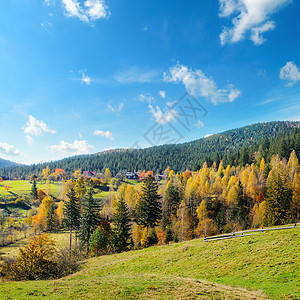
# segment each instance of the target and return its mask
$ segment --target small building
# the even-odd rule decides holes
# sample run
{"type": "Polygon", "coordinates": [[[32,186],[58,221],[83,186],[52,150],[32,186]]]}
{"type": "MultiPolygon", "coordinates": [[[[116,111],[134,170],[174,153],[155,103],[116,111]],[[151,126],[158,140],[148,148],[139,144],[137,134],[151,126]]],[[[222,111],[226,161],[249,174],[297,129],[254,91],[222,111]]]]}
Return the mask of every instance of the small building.
{"type": "Polygon", "coordinates": [[[168,177],[164,174],[162,175],[158,174],[156,175],[155,176],[155,180],[157,181],[166,180],[167,178],[168,177]]]}
{"type": "Polygon", "coordinates": [[[138,180],[139,179],[139,175],[137,173],[133,172],[127,172],[126,175],[126,179],[133,180],[138,180]]]}
{"type": "Polygon", "coordinates": [[[88,177],[95,178],[97,174],[95,171],[83,171],[83,175],[88,177]]]}

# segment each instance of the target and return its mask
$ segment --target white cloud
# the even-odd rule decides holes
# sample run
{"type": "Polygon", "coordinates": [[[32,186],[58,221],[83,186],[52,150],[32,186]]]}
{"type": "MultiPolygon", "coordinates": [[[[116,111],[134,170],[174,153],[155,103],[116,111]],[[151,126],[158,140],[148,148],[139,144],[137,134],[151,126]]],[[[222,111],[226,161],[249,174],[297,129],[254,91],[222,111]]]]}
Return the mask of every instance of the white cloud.
{"type": "Polygon", "coordinates": [[[83,73],[82,72],[82,76],[81,81],[82,83],[87,85],[88,86],[89,86],[91,82],[91,78],[87,75],[83,73]]]}
{"type": "Polygon", "coordinates": [[[56,3],[56,1],[54,0],[44,0],[44,4],[47,6],[54,6],[56,3]]]}
{"type": "Polygon", "coordinates": [[[197,128],[203,128],[204,127],[204,123],[201,121],[199,119],[195,125],[197,128]]]}
{"type": "Polygon", "coordinates": [[[293,86],[296,82],[300,80],[300,70],[294,62],[290,61],[291,62],[287,62],[285,66],[281,68],[280,73],[280,79],[288,81],[288,86],[293,86]]]}
{"type": "Polygon", "coordinates": [[[65,12],[68,17],[76,17],[80,19],[82,21],[87,23],[100,19],[109,17],[110,13],[109,9],[105,3],[104,0],[88,0],[84,1],[84,4],[82,5],[77,1],[79,0],[62,0],[62,3],[65,9],[65,12]]]}
{"type": "Polygon", "coordinates": [[[214,134],[207,134],[203,137],[206,138],[207,138],[213,135],[214,134]]]}
{"type": "Polygon", "coordinates": [[[238,1],[234,0],[219,0],[220,5],[219,14],[220,17],[227,17],[231,15],[238,9],[239,3],[238,1]]]}
{"type": "Polygon", "coordinates": [[[177,64],[177,65],[169,69],[169,74],[164,73],[164,80],[167,82],[176,82],[174,83],[182,82],[185,86],[186,90],[193,96],[200,96],[205,98],[214,104],[232,102],[241,95],[241,92],[232,85],[230,84],[224,89],[218,89],[218,88],[214,80],[211,78],[206,77],[204,73],[199,69],[194,70],[190,69],[186,66],[177,64]]]}
{"type": "Polygon", "coordinates": [[[51,151],[55,152],[55,151],[64,153],[77,154],[88,154],[94,148],[91,144],[90,146],[86,140],[76,140],[72,143],[69,143],[62,140],[58,145],[54,145],[50,146],[51,151]]]}
{"type": "Polygon", "coordinates": [[[47,21],[42,23],[41,22],[41,26],[47,31],[52,25],[52,23],[47,21]]]}
{"type": "Polygon", "coordinates": [[[24,132],[28,135],[39,136],[44,132],[55,134],[56,132],[56,131],[51,129],[42,121],[37,120],[37,119],[30,115],[29,117],[29,121],[26,123],[26,127],[24,128],[24,132]]]}
{"type": "Polygon", "coordinates": [[[273,21],[269,21],[262,25],[263,26],[253,28],[252,32],[251,39],[254,43],[255,45],[259,45],[263,44],[266,40],[263,38],[262,33],[272,30],[275,28],[275,24],[273,21]]]}
{"type": "Polygon", "coordinates": [[[161,109],[158,105],[154,108],[151,104],[147,107],[149,107],[150,112],[153,116],[155,119],[156,123],[163,124],[169,123],[173,121],[176,121],[177,119],[178,114],[176,110],[172,109],[170,109],[164,112],[163,113],[161,109]]]}
{"type": "Polygon", "coordinates": [[[120,83],[124,84],[141,83],[146,83],[153,82],[158,76],[159,72],[156,70],[142,70],[136,67],[132,67],[127,70],[118,74],[115,75],[115,80],[116,80],[120,83]]]}
{"type": "Polygon", "coordinates": [[[139,100],[143,102],[146,102],[151,103],[155,100],[153,96],[149,93],[144,93],[146,94],[140,94],[138,97],[139,100]]]}
{"type": "Polygon", "coordinates": [[[107,104],[107,106],[108,110],[109,110],[114,113],[115,112],[121,112],[124,106],[124,104],[122,103],[118,105],[119,106],[114,107],[110,104],[107,104]]]}
{"type": "Polygon", "coordinates": [[[26,142],[28,145],[32,145],[34,142],[33,138],[31,136],[27,135],[25,137],[26,142]]]}
{"type": "Polygon", "coordinates": [[[111,132],[109,131],[95,130],[97,131],[94,131],[93,135],[97,136],[101,136],[106,138],[110,140],[114,140],[114,138],[111,132]]]}
{"type": "Polygon", "coordinates": [[[163,98],[167,97],[166,96],[166,92],[164,91],[159,91],[160,96],[163,98]]]}
{"type": "Polygon", "coordinates": [[[224,27],[220,36],[221,45],[223,45],[229,42],[234,43],[243,39],[248,32],[250,33],[250,38],[255,45],[261,45],[265,40],[262,35],[262,34],[275,28],[275,22],[270,19],[271,15],[278,11],[282,6],[291,2],[293,0],[219,0],[220,5],[219,14],[220,17],[233,17],[232,22],[232,28],[224,27]]]}
{"type": "Polygon", "coordinates": [[[11,155],[15,156],[19,156],[21,154],[20,151],[13,146],[6,143],[4,143],[0,142],[0,152],[3,154],[11,155]]]}

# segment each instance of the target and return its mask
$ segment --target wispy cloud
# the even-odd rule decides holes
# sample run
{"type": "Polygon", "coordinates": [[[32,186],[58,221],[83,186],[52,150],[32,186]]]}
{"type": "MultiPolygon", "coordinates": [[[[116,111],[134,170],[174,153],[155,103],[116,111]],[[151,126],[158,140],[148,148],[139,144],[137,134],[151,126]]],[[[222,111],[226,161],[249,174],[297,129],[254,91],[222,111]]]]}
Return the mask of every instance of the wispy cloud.
{"type": "Polygon", "coordinates": [[[63,139],[58,145],[54,145],[50,146],[50,150],[53,152],[57,152],[73,154],[87,154],[91,152],[94,148],[92,145],[88,144],[89,143],[85,140],[76,140],[72,143],[65,142],[63,139]]]}
{"type": "Polygon", "coordinates": [[[78,1],[79,0],[61,0],[67,17],[73,17],[77,18],[82,21],[87,23],[100,19],[107,18],[110,16],[110,12],[108,6],[106,5],[104,0],[85,0],[82,6],[78,1]]]}
{"type": "Polygon", "coordinates": [[[110,104],[107,104],[107,109],[112,112],[114,113],[115,112],[121,112],[124,106],[123,102],[122,104],[121,102],[119,105],[114,107],[110,104]]]}
{"type": "Polygon", "coordinates": [[[101,136],[110,140],[114,140],[114,138],[111,132],[109,131],[95,130],[97,131],[94,131],[93,135],[97,136],[101,136]]]}
{"type": "Polygon", "coordinates": [[[151,103],[155,100],[153,96],[149,93],[141,93],[138,97],[139,100],[143,102],[146,102],[151,103]]]}
{"type": "Polygon", "coordinates": [[[167,109],[164,113],[159,106],[154,107],[150,104],[148,107],[150,112],[154,118],[156,123],[161,124],[166,124],[171,122],[175,122],[177,120],[178,114],[176,110],[172,109],[167,109]]]}
{"type": "Polygon", "coordinates": [[[47,126],[47,124],[42,121],[37,120],[36,118],[30,115],[29,118],[29,119],[25,126],[24,131],[27,135],[34,136],[38,136],[42,135],[43,132],[48,133],[55,134],[56,132],[55,130],[51,129],[47,126]]]}
{"type": "Polygon", "coordinates": [[[56,1],[54,0],[44,0],[44,4],[47,6],[54,6],[56,3],[56,1]]]}
{"type": "Polygon", "coordinates": [[[184,84],[187,91],[194,96],[200,96],[205,98],[214,104],[222,103],[231,102],[235,101],[241,94],[241,90],[234,88],[233,84],[229,84],[225,89],[219,89],[213,79],[206,77],[202,70],[198,69],[194,70],[190,69],[186,66],[178,64],[177,65],[169,69],[169,74],[164,73],[164,80],[167,82],[172,82],[176,83],[180,82],[184,84]]]}
{"type": "Polygon", "coordinates": [[[13,146],[6,143],[0,142],[0,152],[3,154],[14,156],[19,156],[21,154],[20,151],[13,146]]]}
{"type": "Polygon", "coordinates": [[[300,81],[300,70],[294,62],[290,61],[291,62],[287,62],[285,66],[281,68],[280,73],[280,79],[288,81],[288,86],[292,86],[298,81],[300,81]]]}
{"type": "Polygon", "coordinates": [[[203,128],[204,127],[204,123],[200,120],[199,119],[195,125],[197,128],[203,128]]]}
{"type": "Polygon", "coordinates": [[[155,81],[158,77],[159,73],[159,71],[155,70],[143,70],[137,67],[132,67],[120,73],[119,73],[114,76],[116,81],[123,84],[143,83],[147,83],[155,81]]]}
{"type": "Polygon", "coordinates": [[[90,85],[91,81],[91,79],[87,74],[83,73],[82,74],[81,83],[86,84],[88,87],[90,85]]]}
{"type": "Polygon", "coordinates": [[[42,28],[45,28],[43,29],[47,31],[52,25],[52,23],[47,21],[42,23],[41,24],[42,28]]]}
{"type": "Polygon", "coordinates": [[[160,96],[163,98],[167,97],[166,96],[166,92],[164,91],[159,91],[160,96]]]}
{"type": "Polygon", "coordinates": [[[220,7],[219,10],[219,16],[223,18],[232,17],[232,27],[224,27],[220,36],[221,45],[228,43],[236,43],[243,39],[248,32],[250,33],[250,38],[255,45],[261,45],[265,40],[262,34],[275,28],[275,22],[269,18],[285,5],[293,1],[291,0],[223,0],[219,0],[220,7]]]}

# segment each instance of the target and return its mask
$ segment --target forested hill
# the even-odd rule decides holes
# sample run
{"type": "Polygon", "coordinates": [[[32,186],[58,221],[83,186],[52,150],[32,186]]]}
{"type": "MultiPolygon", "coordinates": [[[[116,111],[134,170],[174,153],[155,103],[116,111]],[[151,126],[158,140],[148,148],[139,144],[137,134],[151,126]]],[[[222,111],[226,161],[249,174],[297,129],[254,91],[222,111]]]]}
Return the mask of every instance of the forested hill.
{"type": "Polygon", "coordinates": [[[257,161],[263,156],[268,164],[272,154],[278,154],[283,158],[288,158],[292,150],[295,150],[299,158],[300,150],[300,122],[280,122],[260,123],[235,129],[183,144],[157,146],[149,148],[136,150],[132,149],[128,149],[103,152],[91,155],[76,156],[52,162],[28,166],[18,166],[6,168],[0,171],[1,175],[21,177],[32,174],[39,174],[48,165],[53,172],[56,168],[62,168],[67,172],[72,172],[77,169],[93,171],[104,172],[105,168],[109,168],[113,174],[125,169],[131,171],[144,170],[151,170],[159,174],[169,166],[175,171],[182,171],[187,169],[194,170],[200,169],[205,160],[210,166],[215,160],[218,164],[222,159],[224,164],[237,165],[243,165],[257,161]]]}
{"type": "Polygon", "coordinates": [[[17,164],[11,161],[3,159],[0,158],[0,169],[7,167],[16,166],[17,164]]]}

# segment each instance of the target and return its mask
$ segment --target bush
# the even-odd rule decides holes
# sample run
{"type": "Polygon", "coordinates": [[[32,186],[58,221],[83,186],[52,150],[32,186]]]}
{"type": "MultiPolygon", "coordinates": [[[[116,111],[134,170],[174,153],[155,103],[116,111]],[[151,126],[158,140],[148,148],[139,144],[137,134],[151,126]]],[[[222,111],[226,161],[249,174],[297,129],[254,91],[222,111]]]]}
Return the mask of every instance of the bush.
{"type": "Polygon", "coordinates": [[[98,227],[93,233],[90,238],[90,249],[98,255],[106,252],[108,247],[108,240],[107,236],[102,229],[98,227]]]}
{"type": "Polygon", "coordinates": [[[44,279],[57,278],[65,276],[78,270],[79,265],[75,258],[70,258],[64,251],[57,252],[55,249],[55,241],[50,239],[45,233],[43,235],[33,238],[24,249],[20,249],[19,256],[15,259],[7,259],[1,264],[0,271],[0,275],[6,279],[11,280],[31,280],[44,279]]]}
{"type": "Polygon", "coordinates": [[[55,266],[55,273],[54,271],[55,278],[60,278],[76,272],[80,269],[79,258],[76,254],[70,257],[68,248],[66,248],[58,251],[57,252],[54,260],[55,266]]]}
{"type": "Polygon", "coordinates": [[[155,228],[152,228],[150,232],[150,234],[148,238],[148,240],[149,246],[156,245],[158,243],[158,239],[155,228]]]}

